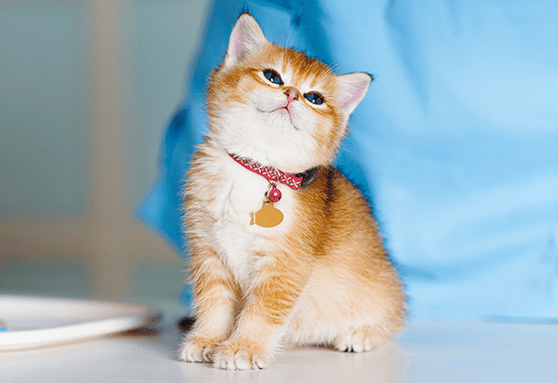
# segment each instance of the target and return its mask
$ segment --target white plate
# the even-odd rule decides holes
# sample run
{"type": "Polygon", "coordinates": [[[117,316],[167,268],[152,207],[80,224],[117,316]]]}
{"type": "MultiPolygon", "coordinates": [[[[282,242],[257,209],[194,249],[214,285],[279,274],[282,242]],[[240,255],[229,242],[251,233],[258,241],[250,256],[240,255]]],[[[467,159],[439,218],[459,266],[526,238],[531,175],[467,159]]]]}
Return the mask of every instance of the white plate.
{"type": "Polygon", "coordinates": [[[65,299],[30,297],[0,295],[0,321],[4,322],[9,331],[0,331],[0,351],[35,348],[86,339],[130,330],[147,326],[160,319],[160,314],[154,313],[144,306],[118,303],[65,299]]]}

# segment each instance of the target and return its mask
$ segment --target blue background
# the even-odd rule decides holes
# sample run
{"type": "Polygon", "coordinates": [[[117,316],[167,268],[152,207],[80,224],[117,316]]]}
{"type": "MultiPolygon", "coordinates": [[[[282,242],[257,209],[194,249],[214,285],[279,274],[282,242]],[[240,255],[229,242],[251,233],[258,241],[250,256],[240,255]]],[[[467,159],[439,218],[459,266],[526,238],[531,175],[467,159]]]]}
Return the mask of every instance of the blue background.
{"type": "Polygon", "coordinates": [[[293,1],[216,1],[210,5],[197,54],[187,72],[183,98],[162,138],[157,180],[138,208],[138,217],[168,240],[182,254],[187,255],[180,227],[180,192],[191,153],[206,131],[204,105],[208,73],[224,59],[228,37],[241,10],[250,10],[271,42],[300,49],[332,65],[338,73],[361,71],[372,73],[376,79],[349,122],[351,132],[340,151],[337,165],[369,197],[393,258],[408,289],[411,314],[417,317],[458,317],[473,318],[555,320],[558,303],[558,48],[558,2],[546,1],[353,1],[348,4],[333,0],[293,1]]]}

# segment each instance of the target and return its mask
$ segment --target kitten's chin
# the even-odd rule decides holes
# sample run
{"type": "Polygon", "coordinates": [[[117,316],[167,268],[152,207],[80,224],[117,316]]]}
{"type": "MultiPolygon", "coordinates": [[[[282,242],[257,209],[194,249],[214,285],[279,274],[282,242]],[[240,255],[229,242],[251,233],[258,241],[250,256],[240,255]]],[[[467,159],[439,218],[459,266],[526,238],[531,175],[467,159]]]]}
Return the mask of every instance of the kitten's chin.
{"type": "Polygon", "coordinates": [[[275,167],[287,172],[295,173],[328,163],[330,154],[325,145],[320,145],[315,138],[315,124],[311,117],[304,120],[300,113],[274,110],[270,111],[257,111],[255,107],[251,112],[223,114],[223,118],[214,120],[211,136],[216,149],[225,151],[232,154],[251,159],[263,165],[275,167]],[[290,121],[293,117],[294,123],[290,121]],[[299,124],[302,129],[298,129],[299,124]]]}

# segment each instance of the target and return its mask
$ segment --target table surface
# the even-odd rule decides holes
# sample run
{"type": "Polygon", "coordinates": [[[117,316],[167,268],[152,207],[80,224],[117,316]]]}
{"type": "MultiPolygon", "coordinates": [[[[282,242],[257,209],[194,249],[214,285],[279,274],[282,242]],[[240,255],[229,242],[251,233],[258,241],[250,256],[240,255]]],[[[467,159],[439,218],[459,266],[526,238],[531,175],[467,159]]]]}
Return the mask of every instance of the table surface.
{"type": "Polygon", "coordinates": [[[4,383],[35,382],[279,382],[455,382],[541,382],[558,380],[558,324],[493,323],[466,321],[432,320],[411,320],[406,330],[395,340],[375,351],[361,354],[343,353],[321,348],[288,348],[280,352],[269,368],[261,371],[224,371],[213,368],[210,364],[184,363],[176,359],[181,336],[176,327],[176,322],[180,317],[179,308],[163,308],[165,316],[156,333],[121,334],[74,343],[32,350],[0,352],[0,381],[4,383]]]}

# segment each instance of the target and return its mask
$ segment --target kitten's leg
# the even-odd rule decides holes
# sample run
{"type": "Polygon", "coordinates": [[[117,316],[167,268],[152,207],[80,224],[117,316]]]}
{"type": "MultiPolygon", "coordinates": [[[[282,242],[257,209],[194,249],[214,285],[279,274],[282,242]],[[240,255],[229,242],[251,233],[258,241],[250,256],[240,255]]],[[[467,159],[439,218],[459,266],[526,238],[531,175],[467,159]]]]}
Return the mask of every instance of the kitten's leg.
{"type": "Polygon", "coordinates": [[[275,257],[267,255],[260,260],[260,268],[251,289],[247,292],[245,304],[238,318],[235,330],[229,339],[217,346],[211,358],[215,366],[222,369],[239,370],[261,369],[265,367],[269,361],[271,354],[283,335],[283,330],[293,311],[294,306],[306,282],[308,273],[303,262],[291,259],[285,254],[275,257]]]}
{"type": "Polygon", "coordinates": [[[239,299],[238,287],[234,281],[232,274],[213,251],[209,249],[203,249],[194,256],[192,262],[195,296],[196,320],[192,329],[186,336],[179,352],[179,359],[188,362],[209,362],[211,352],[216,344],[226,339],[230,335],[234,323],[236,306],[239,299]]]}

